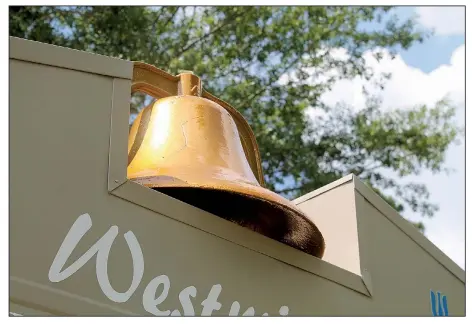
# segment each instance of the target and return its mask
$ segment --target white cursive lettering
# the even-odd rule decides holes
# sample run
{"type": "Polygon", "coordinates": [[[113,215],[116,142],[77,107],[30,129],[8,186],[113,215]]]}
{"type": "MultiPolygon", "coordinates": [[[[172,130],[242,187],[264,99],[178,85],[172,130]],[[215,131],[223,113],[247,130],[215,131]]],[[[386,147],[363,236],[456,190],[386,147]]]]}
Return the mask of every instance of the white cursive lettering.
{"type": "Polygon", "coordinates": [[[204,316],[211,316],[213,311],[214,310],[218,310],[220,309],[222,305],[217,300],[222,289],[221,285],[217,284],[212,287],[207,298],[200,304],[204,307],[203,308],[201,315],[204,316]]]}
{"type": "MultiPolygon", "coordinates": [[[[180,302],[182,306],[184,312],[184,316],[195,316],[195,313],[193,305],[191,299],[190,301],[190,296],[194,298],[196,297],[197,292],[196,287],[192,286],[188,286],[190,287],[185,288],[180,292],[179,297],[180,302]]],[[[181,315],[179,311],[178,310],[174,310],[171,315],[172,316],[179,316],[181,315]]]]}
{"type": "MultiPolygon", "coordinates": [[[[229,316],[239,316],[240,306],[239,302],[238,301],[234,301],[231,307],[230,311],[229,316]]],[[[253,307],[249,307],[243,314],[242,316],[254,316],[255,312],[254,308],[253,307]]]]}
{"type": "Polygon", "coordinates": [[[96,273],[98,282],[103,293],[111,300],[118,303],[126,302],[130,298],[137,288],[143,276],[144,270],[144,260],[141,248],[134,234],[130,231],[124,234],[125,239],[131,252],[133,263],[133,276],[130,288],[125,293],[120,293],[114,290],[109,281],[107,268],[109,255],[111,247],[118,233],[118,226],[112,226],[104,236],[99,240],[85,253],[77,260],[65,270],[61,271],[73,251],[79,242],[92,226],[91,218],[89,214],[83,214],[78,218],[69,231],[60,248],[50,268],[48,276],[51,282],[59,282],[66,279],[76,272],[96,254],[96,273]]]}
{"type": "Polygon", "coordinates": [[[161,304],[167,297],[170,287],[170,282],[169,278],[165,275],[160,275],[149,282],[144,292],[142,301],[144,309],[149,312],[157,316],[167,316],[170,314],[170,310],[162,311],[157,308],[157,305],[161,304]],[[154,297],[158,287],[162,284],[164,289],[157,299],[154,297]]]}
{"type": "MultiPolygon", "coordinates": [[[[124,236],[131,254],[133,265],[133,275],[131,284],[128,290],[122,293],[115,291],[110,283],[108,275],[108,259],[111,248],[118,234],[118,226],[113,226],[81,256],[67,268],[63,269],[67,261],[80,241],[91,228],[92,222],[89,214],[83,214],[77,218],[64,239],[49,269],[48,277],[50,281],[56,283],[67,279],[85,265],[90,259],[96,255],[96,272],[97,280],[102,291],[110,300],[119,303],[123,303],[129,300],[138,287],[143,277],[144,271],[144,257],[139,242],[132,231],[125,232],[124,236]]],[[[170,278],[165,275],[159,275],[149,282],[144,291],[142,298],[142,305],[147,312],[157,316],[181,316],[180,310],[161,310],[157,307],[167,299],[170,288],[170,278]],[[156,299],[156,293],[162,284],[162,291],[156,299]]],[[[222,305],[218,300],[223,287],[219,284],[215,284],[211,289],[206,299],[201,304],[203,308],[201,316],[211,316],[213,312],[221,309],[222,305]]],[[[196,298],[197,290],[195,286],[190,286],[183,289],[178,295],[184,316],[195,316],[195,311],[191,298],[196,298]]],[[[238,316],[240,309],[239,301],[234,301],[230,310],[229,316],[238,316]]],[[[241,316],[255,316],[255,311],[254,307],[249,307],[241,316]]],[[[286,305],[279,308],[280,316],[287,316],[290,310],[286,305]]],[[[268,316],[268,312],[261,315],[268,316]]]]}

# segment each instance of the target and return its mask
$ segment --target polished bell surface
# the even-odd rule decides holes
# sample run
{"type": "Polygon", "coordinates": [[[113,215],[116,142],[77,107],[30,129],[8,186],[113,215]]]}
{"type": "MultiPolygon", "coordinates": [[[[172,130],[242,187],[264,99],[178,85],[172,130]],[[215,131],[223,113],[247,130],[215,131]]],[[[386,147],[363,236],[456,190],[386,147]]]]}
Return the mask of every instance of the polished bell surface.
{"type": "Polygon", "coordinates": [[[236,125],[228,112],[217,104],[209,100],[194,96],[180,96],[164,98],[145,108],[138,116],[130,132],[128,147],[128,177],[132,179],[139,178],[141,183],[151,186],[158,185],[179,186],[191,180],[203,186],[209,185],[212,179],[225,179],[229,181],[259,185],[246,159],[236,125]]]}
{"type": "Polygon", "coordinates": [[[243,147],[241,135],[235,122],[230,113],[216,102],[194,95],[182,95],[163,98],[146,107],[139,113],[130,130],[128,146],[128,178],[134,181],[228,220],[317,257],[322,257],[324,250],[324,240],[318,228],[292,203],[278,194],[262,187],[253,167],[248,163],[248,154],[252,153],[243,147]]]}

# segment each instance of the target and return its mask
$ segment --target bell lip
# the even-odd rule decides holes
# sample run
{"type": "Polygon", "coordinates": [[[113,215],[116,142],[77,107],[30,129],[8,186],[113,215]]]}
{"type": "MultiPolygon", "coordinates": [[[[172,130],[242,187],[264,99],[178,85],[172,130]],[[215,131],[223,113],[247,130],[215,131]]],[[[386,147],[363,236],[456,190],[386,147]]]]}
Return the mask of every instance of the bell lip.
{"type": "Polygon", "coordinates": [[[251,199],[256,199],[276,206],[282,209],[287,209],[291,212],[287,216],[294,218],[297,222],[306,224],[310,227],[314,227],[317,234],[316,244],[320,247],[318,255],[314,255],[307,252],[300,251],[321,259],[322,259],[326,248],[324,238],[321,232],[314,222],[311,220],[289,200],[263,187],[249,183],[231,182],[224,179],[212,179],[217,181],[207,184],[197,184],[187,181],[165,182],[165,185],[160,180],[163,176],[145,176],[143,177],[129,178],[129,180],[149,188],[157,189],[162,188],[188,188],[206,190],[216,190],[245,196],[251,199]]]}

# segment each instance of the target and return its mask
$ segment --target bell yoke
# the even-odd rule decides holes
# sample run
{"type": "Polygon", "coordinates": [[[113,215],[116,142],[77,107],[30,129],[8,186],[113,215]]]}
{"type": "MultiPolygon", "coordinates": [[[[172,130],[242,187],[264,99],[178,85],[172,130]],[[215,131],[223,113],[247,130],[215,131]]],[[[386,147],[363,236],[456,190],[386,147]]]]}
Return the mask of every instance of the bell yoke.
{"type": "Polygon", "coordinates": [[[225,102],[203,90],[200,78],[190,72],[184,72],[175,77],[148,64],[137,62],[134,66],[132,92],[142,92],[154,97],[155,101],[140,112],[131,127],[128,143],[128,161],[127,176],[131,180],[247,228],[309,254],[321,258],[325,248],[323,236],[314,223],[290,201],[264,187],[264,179],[259,151],[254,134],[248,123],[238,111],[225,102]]]}

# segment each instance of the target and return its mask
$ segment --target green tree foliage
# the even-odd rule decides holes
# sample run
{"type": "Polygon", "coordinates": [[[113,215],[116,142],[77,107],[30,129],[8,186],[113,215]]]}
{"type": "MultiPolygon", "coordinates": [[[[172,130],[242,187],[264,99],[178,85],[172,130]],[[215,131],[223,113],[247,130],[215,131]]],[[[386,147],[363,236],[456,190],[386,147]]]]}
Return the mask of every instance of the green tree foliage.
{"type": "MultiPolygon", "coordinates": [[[[434,107],[413,107],[409,109],[383,111],[379,109],[379,100],[370,100],[365,109],[357,112],[345,104],[327,108],[319,99],[338,80],[359,77],[370,81],[381,89],[388,75],[374,75],[361,55],[367,50],[374,50],[377,59],[381,61],[385,48],[392,57],[399,48],[406,49],[428,36],[426,32],[417,30],[414,20],[400,21],[394,16],[388,15],[390,7],[191,7],[10,7],[10,35],[115,57],[149,63],[174,74],[182,70],[191,70],[201,77],[207,90],[236,107],[248,120],[256,135],[260,148],[268,187],[290,198],[309,192],[352,172],[356,174],[401,213],[406,205],[422,215],[432,216],[437,208],[428,198],[428,188],[418,183],[401,184],[385,176],[382,170],[389,170],[402,177],[418,173],[421,168],[441,173],[446,149],[458,136],[459,130],[452,121],[455,109],[446,101],[441,101],[434,107]],[[326,112],[314,120],[306,116],[307,108],[326,112]],[[338,58],[331,50],[343,47],[347,52],[347,59],[338,58]],[[376,22],[380,27],[374,31],[361,28],[368,22],[376,22]],[[280,81],[284,75],[291,75],[284,83],[280,81]],[[393,190],[393,196],[387,196],[384,192],[393,190]]],[[[131,110],[134,115],[140,108],[136,103],[131,110]]],[[[423,224],[416,224],[421,231],[423,224]]]]}

